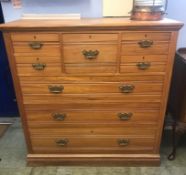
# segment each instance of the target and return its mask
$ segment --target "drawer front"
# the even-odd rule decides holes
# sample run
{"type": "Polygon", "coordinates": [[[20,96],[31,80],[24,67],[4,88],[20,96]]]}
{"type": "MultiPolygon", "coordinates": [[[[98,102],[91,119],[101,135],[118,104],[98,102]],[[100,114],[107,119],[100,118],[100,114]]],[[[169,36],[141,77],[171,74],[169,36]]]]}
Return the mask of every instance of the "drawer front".
{"type": "Polygon", "coordinates": [[[96,34],[90,33],[88,34],[63,34],[63,42],[67,43],[70,42],[101,42],[108,41],[106,42],[111,41],[117,41],[118,39],[118,34],[96,34]]]}
{"type": "Polygon", "coordinates": [[[117,136],[104,137],[97,136],[91,137],[93,136],[74,136],[60,135],[62,136],[46,137],[31,137],[32,143],[32,148],[35,154],[36,153],[113,153],[117,154],[126,153],[152,153],[154,149],[154,138],[145,138],[141,138],[122,136],[121,135],[117,136]]]}
{"type": "Polygon", "coordinates": [[[101,125],[95,124],[81,124],[71,125],[71,127],[70,127],[67,125],[63,125],[63,127],[59,128],[47,127],[49,128],[30,128],[29,126],[29,131],[32,137],[36,137],[40,135],[55,135],[53,136],[60,135],[58,136],[65,135],[71,135],[75,136],[86,135],[92,136],[97,135],[108,135],[106,136],[115,135],[123,135],[140,136],[151,137],[155,137],[157,127],[155,124],[154,126],[150,125],[138,126],[139,125],[125,126],[122,124],[112,124],[108,125],[107,123],[105,124],[99,124],[101,125]]]}
{"type": "Polygon", "coordinates": [[[63,49],[64,51],[63,56],[64,54],[64,62],[67,63],[100,63],[115,63],[117,59],[117,50],[118,46],[113,44],[87,44],[85,45],[80,44],[76,45],[64,45],[63,49]]]}
{"type": "Polygon", "coordinates": [[[65,70],[67,74],[91,74],[108,73],[115,73],[117,68],[116,65],[110,64],[103,65],[97,64],[65,64],[65,70]]]}
{"type": "Polygon", "coordinates": [[[50,77],[20,77],[21,84],[25,84],[26,83],[30,84],[31,83],[36,84],[40,83],[47,84],[52,82],[55,84],[61,84],[61,82],[66,83],[76,83],[74,84],[81,83],[106,83],[110,82],[111,83],[126,82],[130,82],[134,81],[135,82],[142,81],[144,82],[149,81],[149,83],[163,83],[164,81],[164,75],[154,74],[150,75],[152,76],[146,75],[144,75],[142,76],[138,74],[130,74],[130,76],[125,74],[118,74],[117,76],[115,75],[109,75],[89,76],[85,75],[77,76],[78,75],[71,76],[73,75],[68,76],[50,77]]]}
{"type": "Polygon", "coordinates": [[[56,110],[55,109],[47,111],[42,111],[38,110],[34,109],[36,110],[26,110],[26,114],[28,122],[29,127],[38,127],[47,126],[60,127],[66,124],[91,123],[95,123],[99,124],[104,123],[112,124],[114,123],[119,124],[117,123],[124,124],[135,124],[139,123],[144,124],[157,124],[157,123],[159,119],[159,110],[152,110],[146,109],[148,110],[130,109],[125,109],[114,111],[113,110],[109,111],[88,111],[84,110],[84,111],[63,110],[60,109],[56,110]]]}
{"type": "Polygon", "coordinates": [[[165,65],[166,61],[167,63],[168,57],[167,55],[147,55],[143,54],[145,55],[135,55],[129,56],[131,55],[122,56],[121,59],[121,63],[123,64],[132,63],[136,63],[136,64],[140,62],[151,62],[149,63],[153,62],[164,63],[165,65]]]}
{"type": "Polygon", "coordinates": [[[52,42],[59,41],[59,34],[45,33],[33,33],[27,32],[29,33],[12,33],[11,36],[12,41],[15,42],[20,41],[18,42],[31,41],[47,41],[52,42]]]}
{"type": "Polygon", "coordinates": [[[122,40],[126,41],[137,40],[146,40],[161,41],[169,41],[171,37],[171,33],[167,32],[160,32],[162,33],[154,32],[126,32],[122,33],[122,40]]]}
{"type": "Polygon", "coordinates": [[[57,43],[45,43],[41,42],[37,43],[37,41],[35,46],[34,45],[34,43],[31,47],[32,42],[26,42],[22,43],[14,43],[13,48],[14,46],[14,55],[17,56],[34,56],[39,57],[44,56],[61,57],[61,49],[59,44],[57,43]],[[35,47],[36,47],[37,48],[33,48],[35,47]]]}
{"type": "Polygon", "coordinates": [[[140,93],[147,94],[162,94],[163,88],[163,84],[161,83],[138,82],[137,82],[125,82],[121,83],[107,83],[101,84],[103,83],[95,84],[91,83],[89,84],[85,84],[81,83],[77,84],[65,84],[67,83],[56,84],[52,83],[48,84],[21,84],[21,86],[23,94],[51,94],[55,93],[55,88],[61,88],[61,92],[58,93],[61,94],[82,94],[101,93],[123,93],[142,94],[140,93]]]}
{"type": "Polygon", "coordinates": [[[164,72],[165,74],[167,66],[164,64],[162,64],[151,62],[152,63],[148,62],[138,62],[140,63],[132,64],[124,64],[120,66],[120,72],[123,73],[146,73],[155,72],[157,73],[164,72]]]}
{"type": "Polygon", "coordinates": [[[46,64],[49,63],[61,63],[61,58],[58,56],[16,56],[15,59],[17,64],[32,64],[37,63],[37,62],[46,64]]]}
{"type": "Polygon", "coordinates": [[[76,106],[77,105],[83,106],[85,105],[86,107],[86,104],[93,105],[98,104],[96,105],[101,105],[109,103],[113,104],[113,103],[117,104],[130,103],[134,102],[138,103],[143,102],[149,103],[153,102],[160,103],[161,101],[161,95],[128,95],[130,94],[114,95],[110,94],[109,96],[108,94],[102,95],[96,95],[98,94],[92,95],[86,95],[88,94],[83,95],[79,95],[73,94],[75,95],[62,95],[64,96],[56,95],[24,95],[23,98],[24,104],[56,104],[76,106]]]}
{"type": "Polygon", "coordinates": [[[37,62],[33,64],[18,64],[17,67],[17,71],[19,76],[60,76],[62,72],[62,68],[61,64],[49,64],[37,63],[37,62]]]}
{"type": "Polygon", "coordinates": [[[138,102],[127,102],[123,101],[122,103],[111,103],[105,102],[100,105],[99,103],[86,103],[82,105],[83,104],[79,103],[74,104],[74,102],[70,103],[62,104],[51,104],[53,103],[47,104],[24,104],[25,108],[30,111],[40,110],[41,111],[47,110],[54,111],[54,110],[57,111],[60,109],[70,110],[71,112],[72,108],[74,110],[86,110],[90,111],[106,110],[110,109],[111,110],[116,110],[121,111],[124,109],[133,109],[133,108],[137,109],[146,110],[151,109],[156,110],[160,110],[161,104],[160,102],[138,102]]]}
{"type": "Polygon", "coordinates": [[[143,48],[136,42],[137,43],[130,42],[132,43],[123,43],[122,46],[122,55],[126,55],[124,56],[131,55],[135,55],[133,56],[140,55],[150,55],[154,54],[155,55],[159,55],[168,54],[169,49],[169,45],[168,42],[155,42],[149,47],[143,48]]]}

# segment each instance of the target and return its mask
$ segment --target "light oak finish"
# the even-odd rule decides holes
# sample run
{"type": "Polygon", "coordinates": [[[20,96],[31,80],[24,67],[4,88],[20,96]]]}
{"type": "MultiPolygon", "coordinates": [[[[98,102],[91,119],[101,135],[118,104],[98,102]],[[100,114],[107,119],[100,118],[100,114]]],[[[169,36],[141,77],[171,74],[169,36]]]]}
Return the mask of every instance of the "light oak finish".
{"type": "Polygon", "coordinates": [[[178,31],[182,27],[182,23],[173,20],[165,19],[161,21],[146,21],[140,22],[122,18],[114,19],[106,18],[104,19],[60,20],[22,20],[9,23],[0,26],[3,31],[18,102],[28,149],[27,164],[34,165],[102,165],[159,165],[160,161],[159,150],[170,81],[178,31]]]}
{"type": "Polygon", "coordinates": [[[117,33],[113,34],[114,33],[105,34],[89,33],[85,34],[64,34],[63,37],[63,42],[66,43],[73,43],[90,42],[111,42],[109,41],[115,42],[113,41],[117,42],[118,38],[118,34],[117,33]]]}

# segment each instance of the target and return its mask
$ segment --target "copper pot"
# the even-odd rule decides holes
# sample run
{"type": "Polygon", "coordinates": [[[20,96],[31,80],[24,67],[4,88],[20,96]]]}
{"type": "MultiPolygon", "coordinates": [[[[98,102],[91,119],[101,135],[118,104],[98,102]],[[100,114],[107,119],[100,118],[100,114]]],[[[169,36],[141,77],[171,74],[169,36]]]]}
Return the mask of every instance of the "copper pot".
{"type": "Polygon", "coordinates": [[[149,0],[149,2],[141,0],[136,1],[134,0],[133,11],[132,9],[131,16],[131,20],[147,20],[154,21],[163,19],[165,12],[165,11],[167,7],[167,0],[166,2],[166,6],[163,6],[160,2],[162,1],[151,0],[151,1],[149,0]]]}

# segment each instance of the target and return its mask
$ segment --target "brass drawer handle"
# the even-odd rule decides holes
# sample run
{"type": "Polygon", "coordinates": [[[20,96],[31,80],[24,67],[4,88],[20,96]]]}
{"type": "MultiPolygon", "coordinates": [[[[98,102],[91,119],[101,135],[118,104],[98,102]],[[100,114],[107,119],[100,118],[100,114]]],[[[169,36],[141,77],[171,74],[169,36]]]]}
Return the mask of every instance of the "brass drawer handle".
{"type": "Polygon", "coordinates": [[[32,49],[38,50],[42,48],[43,47],[43,43],[39,42],[30,42],[29,45],[32,49]]]}
{"type": "Polygon", "coordinates": [[[60,86],[54,85],[49,85],[48,88],[51,93],[55,94],[59,94],[63,92],[64,88],[61,84],[60,86]]]}
{"type": "Polygon", "coordinates": [[[134,92],[132,91],[136,88],[135,87],[134,85],[123,85],[118,88],[124,93],[129,93],[134,92]]]}
{"type": "Polygon", "coordinates": [[[128,112],[130,113],[118,113],[118,118],[119,116],[120,120],[125,121],[130,120],[133,114],[134,113],[128,112]]]}
{"type": "Polygon", "coordinates": [[[142,40],[137,43],[139,44],[141,48],[148,48],[152,46],[153,45],[153,41],[151,40],[142,40]]]}
{"type": "Polygon", "coordinates": [[[88,50],[83,50],[82,53],[85,57],[87,59],[91,60],[97,58],[98,54],[99,56],[99,51],[98,50],[92,51],[93,50],[86,51],[88,50]]]}
{"type": "Polygon", "coordinates": [[[119,146],[128,146],[129,144],[129,139],[118,139],[118,142],[119,146]]]}
{"type": "Polygon", "coordinates": [[[57,121],[64,121],[66,117],[66,114],[57,113],[53,113],[55,114],[52,114],[53,119],[57,121]]]}
{"type": "Polygon", "coordinates": [[[137,67],[141,70],[147,70],[149,67],[150,69],[151,63],[147,62],[139,62],[138,64],[137,62],[137,67]]]}
{"type": "Polygon", "coordinates": [[[65,138],[66,139],[60,139],[56,141],[56,143],[57,145],[62,147],[66,146],[69,142],[69,140],[65,138]]]}
{"type": "Polygon", "coordinates": [[[39,71],[43,71],[45,69],[46,65],[47,64],[38,63],[34,63],[36,64],[32,64],[32,66],[35,70],[39,71]]]}

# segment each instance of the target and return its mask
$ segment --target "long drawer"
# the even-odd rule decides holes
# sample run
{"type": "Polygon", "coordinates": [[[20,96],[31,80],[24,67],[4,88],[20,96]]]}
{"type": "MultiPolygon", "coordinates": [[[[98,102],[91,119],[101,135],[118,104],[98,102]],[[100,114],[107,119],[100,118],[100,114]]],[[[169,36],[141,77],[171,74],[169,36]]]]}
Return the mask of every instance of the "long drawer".
{"type": "Polygon", "coordinates": [[[161,94],[163,89],[163,84],[161,83],[138,82],[129,81],[121,83],[123,82],[113,83],[115,82],[109,83],[88,83],[90,84],[84,83],[77,83],[71,84],[63,83],[57,84],[50,82],[52,83],[44,84],[30,84],[25,83],[21,84],[21,86],[23,94],[54,94],[58,92],[58,95],[69,94],[81,94],[102,93],[122,93],[143,94],[161,94]]]}
{"type": "Polygon", "coordinates": [[[109,111],[110,110],[105,111],[105,110],[101,111],[73,110],[60,109],[56,110],[36,110],[37,108],[34,110],[26,110],[26,115],[28,122],[29,120],[28,124],[31,128],[32,127],[51,126],[58,127],[62,126],[66,124],[89,123],[95,123],[99,124],[103,123],[114,124],[112,123],[129,124],[133,124],[137,123],[146,124],[156,124],[159,120],[159,110],[154,110],[150,109],[142,110],[133,108],[131,109],[114,110],[113,109],[109,111]]]}
{"type": "Polygon", "coordinates": [[[134,102],[138,103],[143,102],[149,103],[153,102],[160,103],[162,95],[140,95],[120,94],[101,94],[103,95],[95,94],[90,94],[92,95],[86,94],[67,94],[62,96],[58,95],[36,95],[30,94],[32,95],[25,95],[23,96],[23,100],[24,104],[70,104],[73,106],[80,105],[91,104],[89,105],[99,104],[100,106],[105,103],[106,104],[112,103],[121,104],[125,102],[126,103],[130,103],[134,102]]]}
{"type": "Polygon", "coordinates": [[[64,126],[59,128],[57,127],[55,128],[51,126],[46,128],[44,127],[37,128],[33,127],[29,127],[29,131],[31,136],[36,137],[40,135],[44,135],[47,133],[48,136],[53,135],[91,135],[89,136],[98,135],[108,135],[106,136],[115,135],[122,135],[129,136],[127,135],[138,136],[143,136],[150,137],[155,136],[157,129],[157,125],[149,125],[147,124],[142,126],[137,124],[129,125],[131,126],[123,125],[122,123],[118,124],[110,124],[105,123],[101,124],[77,124],[69,126],[67,125],[62,125],[64,126]]]}
{"type": "Polygon", "coordinates": [[[128,136],[128,137],[120,135],[116,136],[83,136],[77,136],[59,135],[50,137],[46,135],[44,136],[38,135],[40,136],[35,137],[31,137],[32,145],[32,150],[36,153],[48,153],[46,154],[53,153],[103,153],[101,154],[108,153],[118,154],[125,153],[129,154],[132,153],[152,153],[154,149],[154,137],[139,137],[141,138],[128,136]]]}

